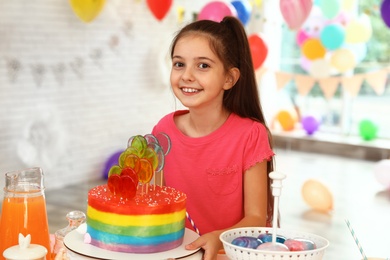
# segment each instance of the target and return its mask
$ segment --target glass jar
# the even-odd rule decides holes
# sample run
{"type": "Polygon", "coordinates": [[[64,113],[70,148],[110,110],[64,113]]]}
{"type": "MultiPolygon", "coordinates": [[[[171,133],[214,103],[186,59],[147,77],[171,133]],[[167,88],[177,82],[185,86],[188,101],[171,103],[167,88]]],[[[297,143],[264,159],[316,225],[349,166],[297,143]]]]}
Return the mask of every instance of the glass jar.
{"type": "Polygon", "coordinates": [[[65,236],[70,232],[74,230],[80,226],[81,224],[85,223],[86,217],[86,215],[81,211],[70,211],[66,216],[67,221],[68,219],[68,226],[62,229],[57,230],[55,233],[55,243],[53,251],[54,254],[57,254],[59,250],[63,247],[64,247],[63,241],[65,236]]]}
{"type": "MultiPolygon", "coordinates": [[[[18,245],[18,239],[19,233],[25,236],[31,234],[31,243],[43,246],[47,249],[46,259],[50,260],[50,238],[46,208],[46,204],[44,192],[44,176],[41,168],[36,167],[5,173],[5,179],[4,196],[2,206],[2,215],[0,225],[0,252],[4,252],[8,248],[12,246],[18,245]]],[[[0,259],[4,259],[1,253],[0,259]]]]}

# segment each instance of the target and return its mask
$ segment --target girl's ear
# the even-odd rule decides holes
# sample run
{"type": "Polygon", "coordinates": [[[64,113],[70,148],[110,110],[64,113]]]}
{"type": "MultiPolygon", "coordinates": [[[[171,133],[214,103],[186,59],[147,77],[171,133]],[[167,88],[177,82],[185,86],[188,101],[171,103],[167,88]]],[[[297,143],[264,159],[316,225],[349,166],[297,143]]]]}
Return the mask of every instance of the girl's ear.
{"type": "Polygon", "coordinates": [[[229,70],[226,79],[225,86],[224,84],[224,89],[227,90],[231,88],[235,85],[238,80],[240,76],[240,72],[238,68],[234,67],[230,69],[229,70]]]}

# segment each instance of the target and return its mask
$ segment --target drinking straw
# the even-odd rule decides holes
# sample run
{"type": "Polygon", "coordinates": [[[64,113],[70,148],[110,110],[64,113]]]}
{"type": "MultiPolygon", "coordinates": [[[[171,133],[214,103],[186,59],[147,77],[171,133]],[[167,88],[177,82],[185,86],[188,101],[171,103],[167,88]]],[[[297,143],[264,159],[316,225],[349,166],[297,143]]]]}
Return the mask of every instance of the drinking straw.
{"type": "Polygon", "coordinates": [[[196,232],[200,235],[200,232],[196,226],[194,222],[190,216],[188,212],[186,212],[186,216],[189,221],[196,232]]]}
{"type": "Polygon", "coordinates": [[[352,236],[353,236],[355,242],[358,247],[361,254],[364,260],[367,260],[367,258],[359,241],[355,233],[355,232],[352,227],[349,220],[347,219],[345,220],[348,227],[352,236]]]}

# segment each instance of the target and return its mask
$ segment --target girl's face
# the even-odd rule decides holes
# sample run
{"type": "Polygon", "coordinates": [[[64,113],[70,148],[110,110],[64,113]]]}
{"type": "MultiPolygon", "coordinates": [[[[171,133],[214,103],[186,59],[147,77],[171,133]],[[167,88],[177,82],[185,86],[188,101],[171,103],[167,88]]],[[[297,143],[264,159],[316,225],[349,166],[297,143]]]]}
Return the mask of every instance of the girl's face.
{"type": "Polygon", "coordinates": [[[178,40],[174,48],[172,60],[172,67],[170,79],[172,88],[176,97],[179,99],[184,106],[190,109],[199,108],[205,108],[210,109],[222,107],[223,92],[232,87],[232,78],[225,71],[222,62],[211,49],[207,38],[200,36],[193,36],[189,35],[178,40]]]}

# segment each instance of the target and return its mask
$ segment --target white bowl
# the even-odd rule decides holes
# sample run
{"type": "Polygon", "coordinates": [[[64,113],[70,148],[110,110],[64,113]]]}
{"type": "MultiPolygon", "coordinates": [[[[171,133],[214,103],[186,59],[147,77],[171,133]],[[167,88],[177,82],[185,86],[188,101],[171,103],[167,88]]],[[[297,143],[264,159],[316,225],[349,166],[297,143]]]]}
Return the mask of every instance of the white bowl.
{"type": "Polygon", "coordinates": [[[274,228],[258,227],[249,227],[247,228],[241,228],[233,229],[223,232],[220,236],[220,240],[222,241],[226,254],[230,259],[239,260],[322,260],[326,248],[329,246],[329,241],[323,237],[309,233],[289,230],[277,229],[277,234],[287,238],[302,238],[310,240],[315,243],[317,248],[312,250],[288,252],[276,251],[265,251],[263,250],[246,248],[234,245],[231,243],[236,237],[246,236],[257,237],[263,233],[272,233],[274,228]]]}

